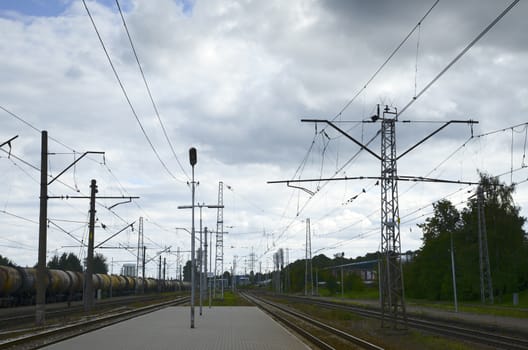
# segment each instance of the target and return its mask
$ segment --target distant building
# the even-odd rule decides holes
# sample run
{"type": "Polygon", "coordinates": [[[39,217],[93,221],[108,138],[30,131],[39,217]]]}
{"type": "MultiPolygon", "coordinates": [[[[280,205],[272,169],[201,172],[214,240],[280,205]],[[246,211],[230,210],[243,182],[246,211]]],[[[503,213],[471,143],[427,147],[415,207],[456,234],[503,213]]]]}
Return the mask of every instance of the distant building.
{"type": "Polygon", "coordinates": [[[136,265],[134,264],[123,264],[122,268],[121,269],[121,275],[126,276],[135,277],[136,275],[136,265]]]}

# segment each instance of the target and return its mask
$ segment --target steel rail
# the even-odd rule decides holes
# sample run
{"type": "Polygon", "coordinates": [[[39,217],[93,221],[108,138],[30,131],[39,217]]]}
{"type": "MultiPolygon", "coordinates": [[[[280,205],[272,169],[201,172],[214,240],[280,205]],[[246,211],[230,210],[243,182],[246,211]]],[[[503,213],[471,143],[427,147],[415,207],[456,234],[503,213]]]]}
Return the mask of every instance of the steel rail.
{"type": "MultiPolygon", "coordinates": [[[[437,322],[424,320],[408,316],[407,321],[407,326],[438,334],[465,340],[502,349],[515,349],[524,350],[528,349],[528,338],[520,338],[496,334],[492,334],[488,331],[468,328],[468,326],[457,326],[443,322],[437,322]]],[[[330,301],[315,300],[311,298],[287,296],[286,298],[293,300],[303,300],[313,304],[333,309],[350,311],[362,316],[381,319],[381,313],[373,310],[367,310],[363,308],[330,301]]]]}
{"type": "MultiPolygon", "coordinates": [[[[273,307],[280,310],[288,315],[295,317],[313,325],[330,333],[337,336],[342,339],[349,341],[362,348],[372,350],[383,350],[383,348],[367,341],[336,328],[322,322],[318,321],[311,317],[307,315],[290,309],[273,302],[254,296],[255,295],[250,296],[247,294],[241,294],[245,297],[256,304],[260,307],[265,308],[263,305],[264,303],[273,307]]],[[[275,317],[277,313],[273,313],[275,317]]],[[[303,335],[305,331],[307,330],[303,330],[303,335]]],[[[314,336],[311,333],[310,336],[314,336]]]]}
{"type": "MultiPolygon", "coordinates": [[[[34,308],[28,308],[25,306],[14,306],[12,307],[0,308],[0,314],[3,310],[10,315],[0,316],[0,325],[6,325],[18,323],[19,324],[27,321],[34,322],[34,308]]],[[[105,310],[117,306],[125,305],[138,302],[145,302],[168,299],[158,296],[160,295],[141,295],[139,296],[116,296],[99,302],[94,306],[98,310],[105,310]]],[[[70,314],[73,312],[84,312],[84,307],[81,301],[72,301],[72,306],[57,307],[46,311],[49,318],[59,317],[70,314]]],[[[59,303],[49,303],[54,306],[61,303],[66,304],[66,302],[61,302],[59,303]]]]}
{"type": "Polygon", "coordinates": [[[153,305],[146,306],[131,310],[124,311],[111,315],[103,316],[69,325],[46,330],[40,332],[19,337],[0,342],[0,349],[15,349],[20,348],[29,349],[38,348],[56,343],[111,325],[164,308],[168,306],[182,304],[189,301],[189,297],[182,297],[178,299],[167,301],[153,305]]]}

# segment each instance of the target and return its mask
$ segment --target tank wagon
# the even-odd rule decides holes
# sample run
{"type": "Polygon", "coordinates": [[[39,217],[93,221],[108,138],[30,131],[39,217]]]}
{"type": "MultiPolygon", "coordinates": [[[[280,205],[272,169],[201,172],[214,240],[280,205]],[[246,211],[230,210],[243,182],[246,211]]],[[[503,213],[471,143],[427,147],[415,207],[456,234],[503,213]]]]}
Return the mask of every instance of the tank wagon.
{"type": "MultiPolygon", "coordinates": [[[[92,274],[92,281],[95,294],[99,291],[104,296],[133,295],[137,287],[144,290],[144,292],[173,291],[187,289],[187,285],[177,280],[170,280],[160,281],[158,288],[158,280],[151,278],[145,279],[127,276],[100,274],[92,274]]],[[[36,269],[6,266],[0,266],[0,306],[29,305],[35,303],[36,287],[36,269]]],[[[69,301],[74,300],[81,300],[84,282],[84,274],[80,272],[68,271],[53,269],[47,269],[46,288],[46,298],[47,302],[69,301]]]]}

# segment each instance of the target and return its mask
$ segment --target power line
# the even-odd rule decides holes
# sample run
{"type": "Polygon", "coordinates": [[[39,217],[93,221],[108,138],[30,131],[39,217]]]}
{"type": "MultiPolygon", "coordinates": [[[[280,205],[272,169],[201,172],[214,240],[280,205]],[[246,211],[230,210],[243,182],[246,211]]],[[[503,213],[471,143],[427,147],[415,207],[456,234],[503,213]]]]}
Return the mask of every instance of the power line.
{"type": "MultiPolygon", "coordinates": [[[[40,134],[41,130],[36,127],[32,124],[25,120],[21,117],[13,112],[4,107],[5,106],[0,105],[0,109],[1,109],[8,114],[14,118],[18,120],[32,129],[40,134]]],[[[60,141],[52,137],[48,138],[66,148],[71,150],[75,151],[60,141]]]]}
{"type": "Polygon", "coordinates": [[[161,164],[168,174],[174,179],[181,182],[185,183],[185,181],[177,178],[169,169],[157,151],[142,124],[134,108],[123,84],[111,59],[104,43],[92,16],[88,8],[85,0],[82,1],[96,33],[109,63],[116,79],[131,110],[142,132],[151,148],[161,164]]]}
{"type": "Polygon", "coordinates": [[[398,112],[398,117],[402,114],[427,90],[447,71],[476,43],[492,28],[519,2],[519,0],[515,0],[500,14],[472,41],[439,73],[416,95],[412,99],[409,103],[398,112]]]}
{"type": "Polygon", "coordinates": [[[409,38],[415,31],[416,29],[420,27],[422,23],[434,8],[438,4],[439,0],[436,0],[431,7],[400,43],[392,52],[389,56],[375,72],[359,91],[354,95],[337,114],[332,120],[333,121],[339,117],[355,100],[367,87],[387,64],[405,43],[409,38]]]}
{"type": "Polygon", "coordinates": [[[141,65],[134,45],[130,34],[123,14],[118,0],[116,2],[122,21],[124,27],[135,58],[137,63],[144,83],[146,88],[154,110],[163,131],[164,135],[177,162],[185,176],[189,179],[189,177],[176,154],[172,144],[169,138],[161,118],[156,104],[154,101],[150,88],[145,76],[141,65]]]}
{"type": "Polygon", "coordinates": [[[17,218],[34,224],[38,224],[38,222],[34,220],[18,215],[7,211],[5,210],[0,210],[0,214],[1,213],[17,218]]]}

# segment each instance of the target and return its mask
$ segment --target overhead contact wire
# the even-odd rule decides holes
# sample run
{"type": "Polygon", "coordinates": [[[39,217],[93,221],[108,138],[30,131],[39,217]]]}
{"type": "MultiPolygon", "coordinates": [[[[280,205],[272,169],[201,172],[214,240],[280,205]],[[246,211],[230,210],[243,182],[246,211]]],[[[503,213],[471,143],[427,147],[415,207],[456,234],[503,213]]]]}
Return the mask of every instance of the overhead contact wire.
{"type": "Polygon", "coordinates": [[[118,0],[116,2],[122,21],[124,27],[130,44],[141,74],[144,83],[156,115],[159,122],[163,131],[163,133],[178,164],[185,176],[189,179],[188,175],[177,156],[172,144],[169,138],[164,125],[161,118],[156,104],[154,100],[148,83],[145,76],[144,72],[134,45],[123,14],[118,0]]]}
{"type": "Polygon", "coordinates": [[[123,84],[111,59],[104,43],[93,18],[86,4],[86,0],[82,0],[83,3],[88,15],[102,47],[116,79],[135,118],[142,132],[151,148],[161,164],[168,174],[174,179],[181,182],[185,182],[175,176],[169,169],[158,153],[142,124],[134,108],[123,84]]]}
{"type": "Polygon", "coordinates": [[[439,73],[416,95],[412,98],[410,102],[398,112],[398,117],[402,114],[421,96],[446,72],[463,56],[467,53],[468,50],[472,47],[491,29],[519,2],[519,0],[515,0],[502,12],[473,40],[469,44],[439,73]]]}

